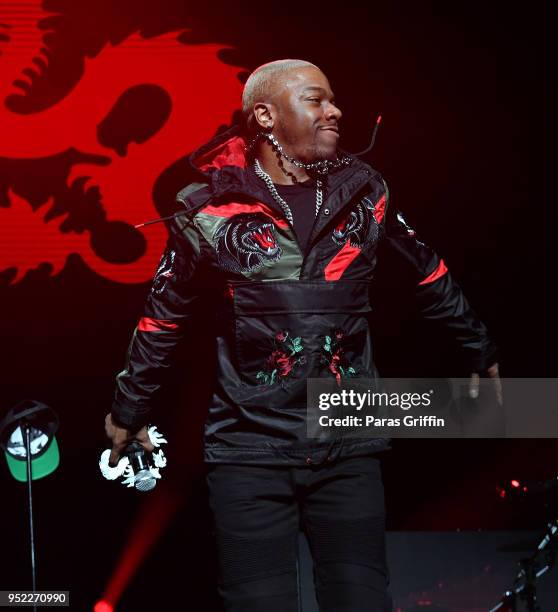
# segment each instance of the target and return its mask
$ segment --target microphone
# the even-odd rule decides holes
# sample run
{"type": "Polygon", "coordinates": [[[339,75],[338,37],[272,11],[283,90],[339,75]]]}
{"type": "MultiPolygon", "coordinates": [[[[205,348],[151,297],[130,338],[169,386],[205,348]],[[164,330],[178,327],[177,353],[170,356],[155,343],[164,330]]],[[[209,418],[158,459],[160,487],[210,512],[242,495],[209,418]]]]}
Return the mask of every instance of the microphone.
{"type": "Polygon", "coordinates": [[[131,479],[134,487],[139,491],[150,491],[156,486],[157,481],[151,470],[153,469],[152,453],[146,451],[139,442],[134,441],[125,448],[124,455],[128,457],[129,463],[129,469],[127,477],[131,479]]]}
{"type": "Polygon", "coordinates": [[[150,441],[157,450],[152,452],[146,451],[136,439],[127,445],[116,466],[109,465],[109,460],[111,452],[110,448],[103,451],[99,460],[99,468],[104,478],[108,480],[114,480],[122,478],[121,484],[131,488],[144,492],[152,490],[156,485],[161,476],[160,470],[167,466],[167,460],[160,446],[168,442],[154,425],[150,425],[147,430],[150,441]]]}

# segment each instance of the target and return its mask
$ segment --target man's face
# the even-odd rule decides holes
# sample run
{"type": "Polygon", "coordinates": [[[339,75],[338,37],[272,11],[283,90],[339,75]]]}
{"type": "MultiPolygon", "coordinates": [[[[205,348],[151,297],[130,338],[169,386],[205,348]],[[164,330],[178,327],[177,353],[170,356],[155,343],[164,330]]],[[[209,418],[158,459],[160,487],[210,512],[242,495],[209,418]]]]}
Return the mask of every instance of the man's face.
{"type": "Polygon", "coordinates": [[[283,76],[277,86],[276,93],[271,100],[274,112],[273,134],[284,147],[286,153],[295,158],[307,162],[311,162],[321,159],[335,159],[339,135],[338,122],[342,114],[334,103],[334,96],[326,77],[318,68],[306,67],[292,70],[283,76]]]}

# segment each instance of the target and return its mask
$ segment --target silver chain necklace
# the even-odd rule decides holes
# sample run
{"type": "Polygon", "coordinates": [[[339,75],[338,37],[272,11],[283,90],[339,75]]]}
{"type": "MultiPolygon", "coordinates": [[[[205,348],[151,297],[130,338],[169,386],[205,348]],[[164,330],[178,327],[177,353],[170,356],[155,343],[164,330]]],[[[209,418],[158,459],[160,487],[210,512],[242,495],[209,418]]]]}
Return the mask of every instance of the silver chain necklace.
{"type": "MultiPolygon", "coordinates": [[[[291,210],[287,203],[279,194],[270,176],[262,168],[257,158],[254,165],[255,172],[266,184],[273,198],[281,207],[287,219],[291,226],[293,225],[293,218],[291,210]]],[[[315,216],[317,216],[322,205],[323,199],[323,185],[321,179],[316,179],[316,197],[315,216]]]]}
{"type": "Polygon", "coordinates": [[[252,150],[259,138],[266,138],[274,149],[283,157],[288,161],[297,167],[307,170],[311,170],[318,174],[323,175],[328,174],[330,170],[336,169],[343,166],[347,166],[351,164],[352,160],[349,156],[342,157],[332,161],[325,159],[310,163],[302,162],[288,155],[284,150],[282,146],[272,133],[258,132],[255,137],[249,145],[245,147],[245,151],[249,153],[252,150]]]}

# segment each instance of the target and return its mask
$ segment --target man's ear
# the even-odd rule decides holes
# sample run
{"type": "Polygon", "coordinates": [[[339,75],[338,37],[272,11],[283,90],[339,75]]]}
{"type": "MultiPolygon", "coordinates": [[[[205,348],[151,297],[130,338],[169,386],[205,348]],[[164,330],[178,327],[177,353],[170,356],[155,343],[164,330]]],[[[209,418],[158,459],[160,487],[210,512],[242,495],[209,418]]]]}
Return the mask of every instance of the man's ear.
{"type": "Polygon", "coordinates": [[[274,120],[274,112],[273,105],[266,103],[260,103],[255,104],[253,111],[254,116],[255,120],[259,127],[265,130],[270,130],[273,128],[274,120]]]}

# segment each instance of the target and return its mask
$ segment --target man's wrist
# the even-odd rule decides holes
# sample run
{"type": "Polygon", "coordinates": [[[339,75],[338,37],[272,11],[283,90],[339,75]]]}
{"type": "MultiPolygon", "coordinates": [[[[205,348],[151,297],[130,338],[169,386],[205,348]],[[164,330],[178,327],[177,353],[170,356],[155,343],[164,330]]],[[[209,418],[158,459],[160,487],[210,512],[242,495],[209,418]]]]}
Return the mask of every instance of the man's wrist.
{"type": "Polygon", "coordinates": [[[114,425],[120,428],[128,430],[132,434],[136,434],[141,428],[141,426],[133,426],[132,424],[124,422],[114,411],[111,411],[111,418],[114,425]]]}

